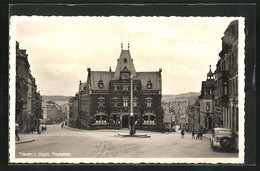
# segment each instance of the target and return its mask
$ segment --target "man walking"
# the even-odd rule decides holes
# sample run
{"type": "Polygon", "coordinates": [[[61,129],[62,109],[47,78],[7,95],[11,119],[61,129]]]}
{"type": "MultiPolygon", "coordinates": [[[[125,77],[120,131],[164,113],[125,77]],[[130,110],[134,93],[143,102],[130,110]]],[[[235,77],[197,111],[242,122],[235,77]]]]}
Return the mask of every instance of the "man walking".
{"type": "Polygon", "coordinates": [[[184,138],[184,130],[182,128],[181,133],[181,138],[184,138]]]}
{"type": "Polygon", "coordinates": [[[195,139],[195,131],[193,129],[192,134],[192,139],[195,139]]]}

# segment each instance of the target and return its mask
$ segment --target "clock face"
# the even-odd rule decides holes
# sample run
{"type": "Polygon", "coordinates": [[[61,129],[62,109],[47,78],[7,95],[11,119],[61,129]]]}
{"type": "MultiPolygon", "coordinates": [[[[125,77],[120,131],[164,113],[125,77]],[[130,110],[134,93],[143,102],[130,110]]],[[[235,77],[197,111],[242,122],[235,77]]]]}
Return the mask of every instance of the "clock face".
{"type": "Polygon", "coordinates": [[[129,77],[130,76],[126,73],[125,72],[122,76],[123,79],[128,79],[129,77]]]}

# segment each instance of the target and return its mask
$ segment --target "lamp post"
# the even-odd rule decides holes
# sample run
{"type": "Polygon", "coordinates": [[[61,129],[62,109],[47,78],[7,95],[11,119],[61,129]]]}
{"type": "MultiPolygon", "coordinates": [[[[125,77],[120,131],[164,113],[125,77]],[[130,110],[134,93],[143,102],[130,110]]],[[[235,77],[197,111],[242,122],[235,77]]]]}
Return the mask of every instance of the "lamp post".
{"type": "Polygon", "coordinates": [[[135,133],[135,120],[133,112],[133,76],[131,73],[131,81],[130,88],[131,86],[130,91],[130,113],[129,120],[130,122],[129,121],[130,127],[130,135],[136,134],[135,133]]]}

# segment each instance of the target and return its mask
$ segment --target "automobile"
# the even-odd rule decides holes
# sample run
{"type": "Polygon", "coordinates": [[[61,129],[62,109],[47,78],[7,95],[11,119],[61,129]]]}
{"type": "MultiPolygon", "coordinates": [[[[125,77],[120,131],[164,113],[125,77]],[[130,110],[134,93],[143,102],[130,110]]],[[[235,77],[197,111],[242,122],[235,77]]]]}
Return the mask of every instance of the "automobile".
{"type": "Polygon", "coordinates": [[[237,139],[235,138],[235,134],[233,133],[231,129],[223,128],[213,128],[212,133],[212,135],[210,139],[211,148],[215,151],[218,149],[232,150],[236,151],[238,150],[237,139]]]}

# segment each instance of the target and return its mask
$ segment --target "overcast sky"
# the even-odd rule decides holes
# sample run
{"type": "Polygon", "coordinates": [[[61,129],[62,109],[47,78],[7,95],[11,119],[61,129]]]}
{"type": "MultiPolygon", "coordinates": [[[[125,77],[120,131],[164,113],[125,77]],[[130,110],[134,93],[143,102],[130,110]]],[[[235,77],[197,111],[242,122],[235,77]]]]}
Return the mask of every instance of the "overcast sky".
{"type": "Polygon", "coordinates": [[[20,49],[26,49],[27,51],[32,74],[36,79],[36,83],[42,95],[74,95],[78,89],[79,79],[86,83],[87,75],[87,67],[97,71],[108,71],[110,66],[115,70],[121,49],[121,39],[124,44],[124,49],[127,49],[128,36],[129,34],[130,52],[133,59],[136,71],[157,71],[162,68],[162,89],[163,94],[176,94],[188,92],[199,92],[201,88],[201,81],[206,80],[206,75],[209,70],[209,65],[212,65],[212,71],[215,70],[218,58],[218,54],[221,50],[221,38],[228,24],[236,18],[220,17],[144,17],[35,17],[16,17],[16,39],[20,44],[20,49]]]}

